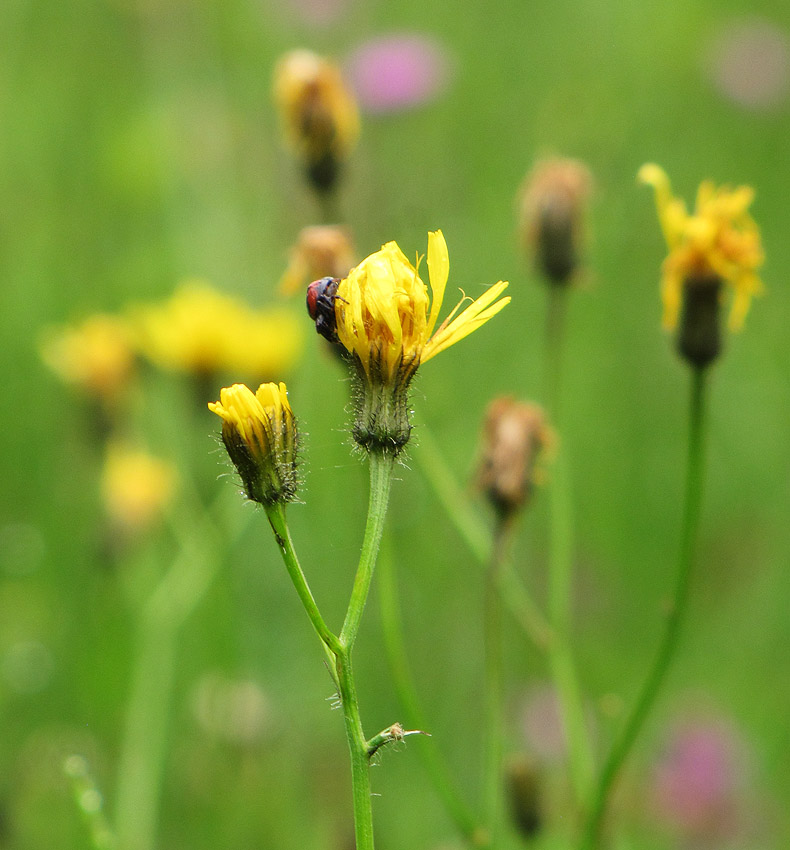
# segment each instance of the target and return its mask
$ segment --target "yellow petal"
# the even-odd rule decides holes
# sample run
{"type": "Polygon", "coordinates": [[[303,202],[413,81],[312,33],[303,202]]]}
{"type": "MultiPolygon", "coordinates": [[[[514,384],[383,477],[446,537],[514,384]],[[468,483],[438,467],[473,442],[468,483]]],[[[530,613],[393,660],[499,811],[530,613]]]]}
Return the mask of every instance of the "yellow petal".
{"type": "Polygon", "coordinates": [[[426,336],[430,336],[434,330],[442,304],[449,273],[449,256],[447,246],[441,230],[429,232],[428,241],[428,255],[427,262],[432,293],[432,298],[430,314],[426,330],[426,336]]]}

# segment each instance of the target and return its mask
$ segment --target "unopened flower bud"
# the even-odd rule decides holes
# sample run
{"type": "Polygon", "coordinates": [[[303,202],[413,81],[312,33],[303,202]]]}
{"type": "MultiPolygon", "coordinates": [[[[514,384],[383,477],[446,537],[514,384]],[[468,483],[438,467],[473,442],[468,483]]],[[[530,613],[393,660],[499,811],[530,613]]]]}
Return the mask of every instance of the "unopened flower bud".
{"type": "Polygon", "coordinates": [[[208,407],[223,419],[222,439],[230,457],[240,475],[246,494],[250,500],[266,505],[293,500],[297,487],[297,431],[294,417],[288,402],[285,384],[266,383],[261,385],[255,395],[246,385],[238,384],[222,389],[219,402],[209,403],[208,407]]]}
{"type": "Polygon", "coordinates": [[[511,398],[496,398],[488,407],[482,433],[482,455],[478,478],[478,486],[501,516],[507,516],[521,509],[529,501],[535,484],[537,465],[541,454],[553,441],[553,436],[541,408],[533,404],[518,402],[511,398]]]}
{"type": "Polygon", "coordinates": [[[515,826],[525,838],[534,838],[541,828],[542,820],[541,788],[542,780],[539,768],[535,761],[526,756],[518,756],[510,760],[506,770],[507,794],[511,815],[515,826]]]}
{"type": "Polygon", "coordinates": [[[299,49],[286,54],[279,62],[275,71],[274,92],[287,141],[304,164],[309,178],[319,192],[331,191],[334,187],[341,165],[355,145],[359,132],[359,115],[355,99],[346,86],[337,67],[325,59],[307,50],[299,49]]]}
{"type": "Polygon", "coordinates": [[[552,285],[568,284],[578,268],[584,233],[584,216],[592,182],[590,172],[583,163],[570,159],[552,159],[538,163],[528,177],[521,192],[520,228],[525,249],[533,258],[537,268],[552,285]]]}
{"type": "Polygon", "coordinates": [[[296,243],[291,252],[289,265],[280,281],[280,291],[284,294],[289,295],[302,290],[305,284],[311,281],[327,277],[340,279],[347,276],[355,261],[355,254],[349,229],[339,225],[318,225],[306,227],[300,232],[296,243]]]}

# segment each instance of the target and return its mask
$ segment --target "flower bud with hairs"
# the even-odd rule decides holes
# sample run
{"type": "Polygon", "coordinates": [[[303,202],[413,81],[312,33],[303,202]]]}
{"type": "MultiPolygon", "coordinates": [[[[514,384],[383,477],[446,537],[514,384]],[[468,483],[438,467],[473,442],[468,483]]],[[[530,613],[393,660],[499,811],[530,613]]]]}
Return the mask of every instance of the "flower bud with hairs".
{"type": "Polygon", "coordinates": [[[248,498],[266,506],[295,499],[298,481],[296,461],[298,437],[295,420],[288,401],[286,386],[283,382],[262,384],[254,395],[246,385],[236,384],[221,390],[219,402],[209,403],[208,408],[222,418],[222,439],[230,457],[240,475],[248,498]]]}

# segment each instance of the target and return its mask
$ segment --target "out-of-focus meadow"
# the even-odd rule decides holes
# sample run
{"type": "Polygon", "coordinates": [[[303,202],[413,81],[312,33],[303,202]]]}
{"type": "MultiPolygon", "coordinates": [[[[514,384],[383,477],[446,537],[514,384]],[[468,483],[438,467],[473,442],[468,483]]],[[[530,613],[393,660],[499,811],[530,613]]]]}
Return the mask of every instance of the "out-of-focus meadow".
{"type": "MultiPolygon", "coordinates": [[[[303,46],[334,57],[357,85],[362,111],[361,139],[347,166],[339,203],[361,258],[395,238],[409,257],[425,250],[427,231],[442,228],[451,253],[450,293],[510,279],[511,304],[486,327],[420,370],[414,392],[416,454],[425,423],[460,481],[472,482],[482,415],[494,395],[540,398],[547,294],[524,256],[517,231],[516,194],[536,158],[557,153],[585,160],[594,177],[585,268],[569,301],[561,441],[571,458],[576,547],[573,640],[598,753],[604,753],[652,658],[676,567],[685,449],[688,375],[661,326],[658,281],[665,251],[650,190],[636,185],[636,171],[649,160],[665,166],[677,192],[691,201],[701,179],[756,187],[753,213],[763,232],[766,289],[712,371],[708,470],[696,577],[676,664],[616,792],[619,848],[783,848],[790,842],[790,441],[790,287],[790,156],[790,15],[784,2],[742,3],[561,1],[552,4],[331,0],[79,0],[58,4],[6,0],[0,7],[0,318],[5,406],[0,471],[0,847],[27,850],[90,847],[87,828],[61,765],[70,753],[86,756],[112,816],[131,679],[138,586],[172,560],[192,504],[220,499],[238,538],[179,633],[157,845],[166,848],[347,848],[352,836],[346,744],[319,648],[286,574],[263,515],[241,501],[207,404],[231,381],[285,380],[304,435],[301,501],[288,509],[292,533],[315,595],[333,627],[343,618],[364,523],[367,474],[348,437],[346,380],[312,328],[300,293],[289,300],[277,291],[295,236],[321,213],[283,143],[271,94],[272,68],[285,50],[303,46]],[[118,554],[101,505],[96,422],[84,397],[59,381],[39,356],[46,328],[166,298],[186,279],[201,279],[258,307],[283,306],[304,323],[303,353],[284,375],[224,374],[199,392],[180,376],[145,367],[134,402],[135,436],[182,471],[179,516],[118,554]],[[410,92],[388,90],[385,76],[401,60],[413,78],[410,92]],[[389,55],[374,38],[416,36],[389,55]]],[[[409,655],[433,736],[385,751],[373,773],[376,839],[382,848],[454,848],[457,837],[417,758],[417,747],[438,746],[469,799],[479,793],[483,575],[416,464],[407,457],[394,485],[387,546],[397,570],[409,655]]],[[[538,847],[565,847],[565,827],[551,818],[567,791],[547,662],[507,623],[507,751],[540,760],[547,829],[533,840],[538,847]]],[[[370,734],[400,718],[384,654],[375,583],[355,658],[363,717],[370,734]]],[[[516,565],[540,600],[545,593],[547,507],[541,490],[520,529],[516,565]]]]}

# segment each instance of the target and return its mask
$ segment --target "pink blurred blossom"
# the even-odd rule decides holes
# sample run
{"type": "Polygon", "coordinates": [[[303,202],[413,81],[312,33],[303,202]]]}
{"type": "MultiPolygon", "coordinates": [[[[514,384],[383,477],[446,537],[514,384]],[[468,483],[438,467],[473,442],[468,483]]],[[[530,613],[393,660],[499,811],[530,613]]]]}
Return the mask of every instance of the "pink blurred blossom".
{"type": "Polygon", "coordinates": [[[655,767],[652,783],[653,809],[660,819],[683,833],[686,839],[697,845],[725,840],[737,832],[746,761],[744,744],[731,726],[722,720],[707,718],[686,720],[671,731],[665,751],[655,767]]]}
{"type": "Polygon", "coordinates": [[[549,683],[530,689],[524,703],[523,726],[525,740],[534,754],[549,763],[560,761],[566,757],[566,741],[561,719],[559,699],[555,689],[549,683]]]}
{"type": "Polygon", "coordinates": [[[771,110],[787,102],[790,91],[790,40],[786,31],[766,20],[752,19],[731,22],[722,30],[709,49],[707,59],[708,73],[715,87],[725,98],[744,108],[755,110],[771,110]]]}
{"type": "Polygon", "coordinates": [[[348,77],[355,91],[362,109],[368,112],[378,113],[398,111],[416,107],[437,97],[444,91],[450,79],[451,63],[446,49],[435,39],[423,34],[401,34],[376,37],[363,43],[353,51],[348,59],[346,67],[348,77]]]}

